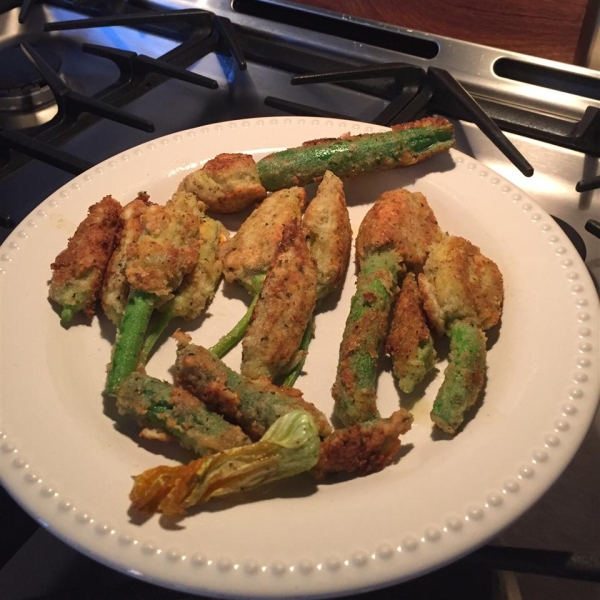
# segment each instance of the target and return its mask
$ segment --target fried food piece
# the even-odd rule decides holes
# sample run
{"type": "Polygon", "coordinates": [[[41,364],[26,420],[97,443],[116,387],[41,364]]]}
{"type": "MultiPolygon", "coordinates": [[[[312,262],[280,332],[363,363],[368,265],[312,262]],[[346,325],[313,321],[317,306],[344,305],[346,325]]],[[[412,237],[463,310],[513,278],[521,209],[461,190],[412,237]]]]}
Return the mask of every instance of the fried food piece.
{"type": "Polygon", "coordinates": [[[221,223],[205,215],[200,218],[198,256],[193,270],[185,275],[181,284],[174,293],[174,297],[166,303],[158,306],[159,316],[150,325],[140,356],[140,364],[146,364],[151,351],[172,318],[178,317],[190,320],[200,316],[214,295],[223,271],[223,265],[218,255],[218,248],[229,238],[229,233],[221,223]]]}
{"type": "Polygon", "coordinates": [[[315,198],[309,203],[303,218],[304,225],[308,231],[308,242],[310,251],[316,262],[318,277],[317,292],[318,298],[322,298],[331,292],[342,287],[346,273],[350,257],[352,238],[352,231],[342,181],[330,171],[326,171],[318,188],[315,198]]]}
{"type": "Polygon", "coordinates": [[[442,240],[444,236],[438,224],[437,220],[424,195],[418,192],[412,193],[402,188],[383,193],[369,211],[361,223],[356,242],[356,256],[360,265],[371,251],[391,248],[396,254],[399,262],[403,262],[408,270],[420,270],[425,262],[432,246],[442,240]]]}
{"type": "Polygon", "coordinates": [[[200,220],[205,206],[197,201],[194,195],[184,192],[177,192],[164,206],[152,205],[145,210],[142,217],[143,232],[127,249],[126,277],[132,289],[119,327],[108,373],[105,392],[113,396],[121,382],[137,368],[146,330],[154,307],[173,298],[173,292],[181,283],[185,275],[194,267],[198,254],[198,240],[200,220]]]}
{"type": "Polygon", "coordinates": [[[267,192],[260,181],[256,164],[252,156],[244,154],[221,154],[206,163],[204,167],[186,176],[180,185],[178,190],[192,193],[212,211],[220,213],[230,213],[239,211],[266,197],[267,192]]]}
{"type": "Polygon", "coordinates": [[[287,373],[298,358],[297,352],[309,321],[315,308],[317,297],[317,267],[307,245],[307,231],[297,219],[285,225],[276,256],[266,275],[264,283],[242,343],[243,349],[241,371],[243,375],[251,379],[266,378],[271,381],[278,375],[287,373]]]}
{"type": "Polygon", "coordinates": [[[109,319],[118,326],[122,318],[130,291],[130,287],[125,274],[125,270],[127,259],[127,248],[141,235],[143,228],[141,218],[149,203],[149,196],[144,192],[140,192],[137,197],[123,208],[121,215],[122,225],[116,246],[108,264],[104,277],[101,295],[102,308],[109,319]]]}
{"type": "Polygon", "coordinates": [[[479,326],[482,330],[486,330],[498,323],[501,313],[503,298],[503,278],[496,264],[480,252],[479,248],[463,238],[455,236],[446,236],[440,243],[433,247],[424,268],[424,272],[419,277],[419,285],[424,301],[424,307],[431,324],[439,333],[444,332],[454,320],[467,320],[479,326]]]}
{"type": "Polygon", "coordinates": [[[302,186],[321,179],[328,170],[342,177],[412,165],[441,152],[447,151],[454,143],[453,126],[445,118],[431,117],[422,120],[395,126],[388,132],[310,141],[298,148],[294,148],[271,154],[256,163],[250,155],[240,154],[221,154],[206,163],[203,168],[187,175],[181,183],[178,190],[194,193],[212,211],[223,213],[236,212],[265,197],[266,193],[296,186],[302,186]]]}
{"type": "Polygon", "coordinates": [[[130,495],[133,508],[144,511],[161,512],[167,515],[178,516],[184,514],[186,509],[205,502],[213,497],[227,495],[244,490],[249,490],[312,469],[319,457],[319,436],[311,416],[303,411],[293,411],[281,417],[270,427],[261,440],[253,444],[224,451],[211,456],[193,461],[188,466],[158,467],[148,470],[134,478],[134,485],[130,495]]]}
{"type": "Polygon", "coordinates": [[[401,268],[393,251],[389,250],[381,252],[372,252],[367,255],[358,274],[355,293],[353,297],[340,348],[336,380],[332,388],[332,394],[335,401],[334,413],[346,427],[380,417],[376,405],[376,387],[377,365],[381,345],[387,331],[390,311],[397,292],[397,280],[401,268]]]}
{"type": "Polygon", "coordinates": [[[443,236],[424,195],[403,190],[394,190],[382,194],[366,214],[359,229],[356,242],[356,251],[360,269],[340,348],[337,375],[332,391],[335,402],[334,414],[347,426],[377,418],[376,397],[377,363],[383,341],[387,331],[390,312],[398,291],[398,278],[408,268],[413,268],[425,261],[431,244],[443,236]]]}
{"type": "Polygon", "coordinates": [[[424,299],[424,307],[430,322],[439,331],[445,331],[450,337],[449,363],[444,375],[444,381],[437,395],[431,415],[435,424],[447,433],[455,434],[463,421],[465,411],[474,404],[483,386],[486,366],[486,338],[483,332],[500,321],[503,299],[503,278],[496,264],[482,254],[478,248],[462,237],[448,236],[432,249],[423,271],[418,280],[420,290],[424,299]]]}
{"type": "Polygon", "coordinates": [[[185,275],[181,284],[176,290],[174,298],[167,304],[159,307],[159,311],[189,320],[197,318],[202,312],[209,301],[214,295],[223,270],[223,265],[218,255],[218,251],[221,245],[229,239],[229,233],[221,223],[205,215],[200,220],[198,239],[199,243],[196,263],[191,271],[185,275]]]}
{"type": "Polygon", "coordinates": [[[447,367],[444,373],[444,379],[436,397],[431,414],[432,421],[446,433],[455,434],[462,423],[466,411],[475,403],[484,384],[486,365],[486,344],[487,340],[484,332],[475,325],[467,321],[455,321],[449,326],[450,348],[447,367]]]}
{"type": "Polygon", "coordinates": [[[227,282],[239,282],[253,295],[259,294],[267,270],[275,257],[285,224],[295,220],[300,220],[306,204],[306,194],[303,188],[296,187],[271,194],[257,207],[243,223],[234,237],[220,247],[220,254],[224,267],[224,276],[227,282]]]}
{"type": "Polygon", "coordinates": [[[79,224],[75,233],[68,241],[67,248],[60,253],[51,265],[52,275],[49,291],[49,298],[63,307],[60,320],[67,323],[77,311],[83,311],[86,316],[90,317],[94,315],[96,302],[99,296],[104,274],[115,245],[121,225],[120,215],[122,207],[113,197],[107,196],[89,208],[87,217],[79,224]]]}
{"type": "MultiPolygon", "coordinates": [[[[319,185],[315,198],[311,201],[303,216],[303,223],[308,231],[308,245],[317,267],[317,299],[319,300],[343,285],[351,253],[352,231],[342,181],[328,170],[319,185]]],[[[297,353],[298,359],[285,378],[284,385],[292,387],[301,373],[306,359],[310,342],[314,334],[315,323],[313,316],[306,328],[297,353]]]]}
{"type": "Polygon", "coordinates": [[[389,332],[385,344],[386,352],[391,356],[393,364],[393,372],[396,378],[399,389],[406,393],[412,392],[416,386],[435,365],[437,355],[433,344],[433,340],[423,312],[422,303],[415,275],[411,273],[407,273],[403,280],[400,292],[394,309],[389,332]]]}
{"type": "Polygon", "coordinates": [[[241,283],[254,297],[248,309],[240,321],[214,345],[209,350],[219,358],[224,356],[242,339],[250,322],[267,270],[275,258],[285,225],[295,220],[299,220],[306,203],[306,192],[301,188],[293,188],[273,194],[265,199],[251,214],[241,226],[234,238],[222,245],[219,254],[223,262],[225,281],[241,283]]]}
{"type": "Polygon", "coordinates": [[[400,409],[392,414],[389,419],[378,419],[353,425],[348,428],[336,430],[326,439],[321,443],[320,456],[317,464],[311,472],[317,479],[322,480],[333,474],[344,473],[349,474],[366,475],[380,471],[390,464],[400,448],[400,441],[398,437],[410,430],[413,420],[412,415],[404,409],[400,409]]]}
{"type": "Polygon", "coordinates": [[[186,192],[176,192],[166,205],[149,205],[142,215],[143,232],[128,248],[127,255],[126,276],[131,288],[153,294],[161,299],[170,299],[173,290],[180,285],[184,275],[194,267],[198,254],[198,234],[200,221],[205,205],[199,204],[195,196],[186,192]]]}
{"type": "Polygon", "coordinates": [[[184,390],[144,374],[135,372],[126,378],[118,390],[116,403],[119,414],[131,416],[143,427],[153,427],[177,439],[181,446],[191,450],[200,456],[217,453],[227,449],[250,444],[250,440],[240,428],[227,422],[219,415],[208,410],[202,401],[184,390]]]}
{"type": "Polygon", "coordinates": [[[447,151],[454,143],[453,126],[448,120],[440,117],[430,117],[421,120],[393,127],[391,131],[330,139],[315,140],[300,147],[274,153],[258,161],[257,166],[261,183],[269,192],[293,186],[302,186],[320,179],[328,169],[340,178],[412,165],[439,153],[447,151]]]}
{"type": "Polygon", "coordinates": [[[259,440],[271,425],[281,416],[297,409],[306,411],[312,416],[319,431],[319,435],[324,438],[331,432],[331,428],[325,416],[313,405],[303,399],[301,391],[290,388],[279,388],[265,381],[252,381],[230,369],[210,352],[203,347],[190,343],[190,337],[180,331],[173,335],[178,343],[177,357],[175,367],[175,379],[178,384],[203,401],[209,409],[221,414],[229,421],[239,425],[252,440],[259,440]]]}

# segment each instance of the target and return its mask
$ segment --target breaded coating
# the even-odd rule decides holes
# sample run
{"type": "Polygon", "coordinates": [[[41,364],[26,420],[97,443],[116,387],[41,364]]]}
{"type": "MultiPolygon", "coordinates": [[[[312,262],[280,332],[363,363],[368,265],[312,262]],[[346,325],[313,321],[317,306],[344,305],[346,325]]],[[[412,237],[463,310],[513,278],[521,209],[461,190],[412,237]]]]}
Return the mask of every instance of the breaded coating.
{"type": "Polygon", "coordinates": [[[450,337],[450,351],[448,359],[448,365],[444,373],[444,379],[436,397],[431,414],[432,421],[441,429],[447,433],[455,434],[463,422],[464,414],[470,407],[474,405],[484,385],[486,366],[486,337],[483,331],[473,324],[465,321],[456,321],[450,325],[448,333],[450,337]]]}
{"type": "Polygon", "coordinates": [[[133,373],[119,386],[116,402],[119,414],[131,416],[143,427],[153,427],[177,439],[182,446],[193,451],[201,457],[231,448],[249,444],[250,440],[238,427],[227,422],[219,415],[209,411],[200,400],[181,388],[175,387],[168,383],[140,373],[133,373]]]}
{"type": "Polygon", "coordinates": [[[229,232],[221,223],[205,215],[200,219],[199,234],[199,243],[197,260],[193,270],[185,275],[181,284],[175,292],[174,298],[166,304],[159,307],[159,311],[168,312],[173,316],[189,319],[197,318],[202,312],[214,295],[223,270],[223,265],[218,255],[219,247],[229,239],[229,232]]]}
{"type": "Polygon", "coordinates": [[[104,277],[101,295],[102,308],[109,319],[118,326],[121,320],[127,301],[130,289],[125,273],[127,258],[127,248],[141,235],[143,228],[141,218],[149,203],[149,196],[144,192],[140,192],[137,197],[123,208],[121,215],[122,226],[115,249],[108,264],[104,277]]]}
{"type": "Polygon", "coordinates": [[[198,236],[200,221],[204,207],[193,194],[177,191],[165,206],[151,205],[145,210],[141,218],[143,227],[142,234],[127,248],[126,276],[131,288],[153,294],[160,300],[169,300],[172,296],[172,291],[180,285],[184,275],[194,267],[198,254],[198,236]]]}
{"type": "Polygon", "coordinates": [[[395,306],[385,348],[392,360],[394,373],[399,389],[406,393],[412,392],[415,386],[423,380],[427,372],[435,366],[436,354],[431,334],[427,324],[415,275],[411,273],[407,273],[403,280],[399,296],[395,306]]]}
{"type": "Polygon", "coordinates": [[[456,320],[466,320],[475,324],[485,331],[499,322],[503,299],[503,278],[497,266],[493,261],[481,254],[480,249],[463,238],[455,236],[447,236],[432,248],[422,274],[418,277],[419,286],[424,302],[424,308],[431,324],[439,333],[444,332],[450,323],[456,320]]]}
{"type": "Polygon", "coordinates": [[[496,264],[482,254],[478,248],[465,239],[454,236],[447,236],[431,250],[423,271],[419,276],[419,287],[424,300],[424,307],[430,322],[437,330],[446,332],[450,338],[449,364],[444,374],[444,381],[436,397],[431,415],[435,424],[448,433],[455,434],[463,421],[466,410],[474,404],[484,384],[486,364],[486,337],[483,331],[499,322],[503,300],[503,278],[496,264]]]}
{"type": "Polygon", "coordinates": [[[402,408],[392,414],[389,419],[377,419],[335,431],[321,443],[319,461],[311,472],[317,479],[325,479],[330,475],[340,473],[366,475],[380,471],[391,463],[400,448],[401,443],[398,437],[411,429],[413,416],[402,408]]]}
{"type": "Polygon", "coordinates": [[[315,197],[308,206],[303,218],[303,222],[308,232],[308,240],[309,248],[316,262],[318,275],[317,294],[320,299],[334,290],[342,287],[348,266],[352,241],[352,231],[342,181],[331,172],[327,170],[319,186],[315,197]]]}
{"type": "Polygon", "coordinates": [[[244,154],[221,154],[206,163],[204,167],[186,176],[177,190],[192,193],[212,211],[220,213],[230,213],[239,211],[266,197],[267,192],[260,181],[256,164],[252,156],[244,154]]]}
{"type": "Polygon", "coordinates": [[[383,193],[364,218],[360,226],[356,242],[356,255],[360,265],[370,251],[390,248],[394,250],[399,261],[404,263],[409,270],[422,267],[432,245],[442,240],[443,234],[438,225],[437,220],[426,199],[421,193],[399,189],[383,193]]]}
{"type": "Polygon", "coordinates": [[[185,274],[181,284],[174,292],[174,296],[169,301],[158,304],[157,309],[160,314],[155,316],[147,328],[144,342],[140,354],[138,368],[146,364],[154,347],[173,317],[179,317],[189,320],[198,318],[214,296],[222,274],[222,262],[218,256],[218,247],[228,239],[229,233],[220,222],[205,215],[200,218],[198,241],[198,256],[195,265],[191,271],[185,274]]]}
{"type": "Polygon", "coordinates": [[[116,243],[121,225],[121,205],[109,195],[89,208],[87,217],[79,224],[75,233],[68,241],[67,248],[60,253],[51,265],[52,275],[49,291],[49,298],[63,307],[61,319],[68,321],[75,312],[82,311],[89,317],[93,316],[96,302],[99,296],[104,274],[116,243]]]}
{"type": "Polygon", "coordinates": [[[337,139],[322,139],[304,143],[301,147],[293,148],[273,153],[258,161],[257,166],[261,182],[269,192],[288,187],[306,185],[321,178],[327,169],[341,177],[352,177],[365,173],[369,173],[413,165],[436,154],[448,151],[454,144],[453,126],[447,119],[440,117],[429,117],[420,120],[394,127],[389,131],[372,133],[353,136],[347,134],[337,139]]]}
{"type": "Polygon", "coordinates": [[[268,271],[244,338],[241,371],[243,375],[251,379],[267,378],[271,381],[278,375],[287,373],[294,363],[305,330],[314,310],[317,299],[317,267],[308,247],[306,230],[297,219],[285,225],[276,256],[268,271]]]}
{"type": "Polygon", "coordinates": [[[306,204],[306,194],[303,188],[295,187],[276,192],[267,197],[250,215],[240,227],[236,235],[221,247],[219,252],[224,266],[224,276],[227,282],[240,282],[253,296],[260,291],[265,274],[274,259],[285,225],[294,220],[300,220],[306,204]]]}
{"type": "Polygon", "coordinates": [[[360,226],[356,242],[356,253],[360,269],[358,274],[356,291],[353,297],[340,348],[337,375],[332,391],[335,402],[335,415],[347,426],[377,418],[376,395],[377,362],[388,327],[390,313],[398,291],[398,278],[408,268],[420,267],[427,257],[431,244],[443,236],[435,217],[423,195],[402,190],[393,190],[382,194],[366,214],[360,226]]]}
{"type": "Polygon", "coordinates": [[[264,381],[252,381],[230,369],[210,352],[201,346],[190,343],[190,337],[180,331],[173,335],[178,343],[177,357],[175,368],[175,379],[178,384],[203,401],[209,409],[221,414],[229,421],[239,425],[252,440],[259,440],[271,425],[281,416],[297,409],[304,410],[312,416],[321,437],[325,437],[331,433],[331,428],[325,416],[312,404],[304,400],[300,391],[292,388],[280,388],[264,381]]]}
{"type": "Polygon", "coordinates": [[[332,395],[335,401],[334,413],[346,427],[379,417],[376,404],[377,365],[382,343],[388,330],[389,316],[397,290],[398,275],[401,268],[392,249],[384,252],[372,252],[367,255],[357,278],[356,287],[340,346],[336,380],[332,388],[332,395]]]}

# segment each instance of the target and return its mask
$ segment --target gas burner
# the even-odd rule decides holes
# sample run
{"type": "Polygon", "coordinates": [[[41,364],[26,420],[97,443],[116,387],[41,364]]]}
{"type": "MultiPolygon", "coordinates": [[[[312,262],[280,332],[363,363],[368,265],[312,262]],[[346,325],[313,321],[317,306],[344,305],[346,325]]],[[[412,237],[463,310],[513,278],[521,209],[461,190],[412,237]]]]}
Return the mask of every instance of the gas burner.
{"type": "MultiPolygon", "coordinates": [[[[11,130],[32,128],[48,122],[57,114],[58,108],[54,94],[42,75],[25,55],[19,46],[13,46],[0,50],[0,127],[11,130]]],[[[49,48],[37,48],[54,73],[60,74],[62,63],[61,57],[49,48]]]]}

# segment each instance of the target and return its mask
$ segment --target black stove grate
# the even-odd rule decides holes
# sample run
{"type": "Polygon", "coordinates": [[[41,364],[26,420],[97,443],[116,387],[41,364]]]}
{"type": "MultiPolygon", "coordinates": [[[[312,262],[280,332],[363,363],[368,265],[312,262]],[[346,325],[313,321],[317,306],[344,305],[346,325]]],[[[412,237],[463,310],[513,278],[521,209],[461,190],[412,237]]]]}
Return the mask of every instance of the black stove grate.
{"type": "Polygon", "coordinates": [[[50,69],[41,55],[29,44],[22,45],[25,52],[43,74],[57,101],[59,110],[56,116],[47,124],[37,128],[31,134],[0,129],[0,181],[34,158],[77,175],[90,167],[88,163],[58,150],[58,146],[103,118],[111,119],[124,125],[150,132],[154,132],[154,123],[119,109],[172,77],[214,90],[219,85],[213,80],[185,69],[211,52],[217,52],[233,60],[239,70],[247,69],[245,59],[229,20],[202,10],[184,10],[165,12],[144,11],[131,14],[113,15],[47,24],[44,31],[63,31],[73,29],[122,25],[141,28],[184,22],[188,30],[168,30],[170,35],[186,37],[181,44],[158,59],[125,51],[85,43],[82,48],[84,52],[109,59],[119,67],[120,75],[117,81],[92,97],[86,97],[69,89],[65,82],[50,69]]]}
{"type": "Polygon", "coordinates": [[[413,120],[428,112],[437,112],[430,109],[435,99],[439,99],[451,116],[474,122],[482,131],[525,176],[533,176],[533,168],[479,105],[454,78],[450,73],[440,68],[430,67],[426,71],[411,65],[401,63],[396,65],[381,65],[344,71],[298,76],[292,79],[292,85],[323,83],[331,83],[387,77],[392,77],[397,85],[401,86],[400,92],[394,96],[388,105],[372,122],[382,125],[391,125],[413,120]]]}
{"type": "Polygon", "coordinates": [[[60,126],[68,127],[79,118],[82,113],[86,113],[110,120],[151,133],[155,128],[152,122],[121,110],[102,100],[85,96],[72,90],[55,72],[41,55],[29,43],[25,42],[21,46],[22,50],[41,73],[45,82],[50,88],[58,105],[58,113],[51,123],[51,127],[60,126]]]}

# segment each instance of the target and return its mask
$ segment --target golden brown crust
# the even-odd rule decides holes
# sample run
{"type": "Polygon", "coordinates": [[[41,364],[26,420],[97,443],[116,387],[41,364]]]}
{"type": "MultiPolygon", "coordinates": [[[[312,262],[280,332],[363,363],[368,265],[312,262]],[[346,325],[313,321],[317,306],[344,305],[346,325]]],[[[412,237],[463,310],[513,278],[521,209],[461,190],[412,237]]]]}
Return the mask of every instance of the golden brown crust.
{"type": "Polygon", "coordinates": [[[229,233],[222,223],[204,215],[199,226],[199,252],[196,263],[191,271],[184,276],[182,284],[177,288],[174,299],[158,308],[162,311],[168,311],[171,315],[187,319],[197,318],[207,306],[214,296],[222,275],[223,267],[222,262],[218,257],[218,252],[220,245],[229,239],[229,233]]]}
{"type": "Polygon", "coordinates": [[[395,131],[400,131],[410,129],[414,129],[416,125],[423,127],[446,128],[453,129],[452,123],[443,117],[431,116],[433,117],[425,117],[417,121],[414,121],[396,124],[391,126],[391,129],[395,131]]]}
{"type": "Polygon", "coordinates": [[[306,242],[307,232],[297,219],[285,226],[276,256],[267,273],[262,290],[252,315],[247,331],[242,343],[243,349],[241,373],[251,379],[267,378],[271,380],[278,375],[286,373],[299,347],[305,330],[316,305],[317,295],[317,269],[306,242]]]}
{"type": "MultiPolygon", "coordinates": [[[[415,121],[411,121],[390,126],[393,131],[402,131],[422,127],[445,128],[451,130],[454,128],[451,122],[447,119],[443,117],[432,117],[426,117],[415,121]]],[[[372,133],[367,133],[354,135],[349,132],[346,132],[337,138],[321,138],[307,141],[302,144],[303,147],[308,147],[320,145],[328,145],[335,141],[351,139],[355,139],[372,136],[372,133]]],[[[420,158],[414,161],[419,162],[420,158]]]]}
{"type": "Polygon", "coordinates": [[[102,308],[110,320],[117,326],[120,322],[126,305],[129,292],[129,285],[125,273],[127,254],[127,248],[141,235],[143,228],[141,217],[149,203],[149,196],[144,192],[140,192],[137,197],[123,208],[121,215],[122,225],[118,239],[104,275],[101,296],[102,308]]]}
{"type": "Polygon", "coordinates": [[[310,147],[320,145],[327,145],[340,139],[343,139],[343,135],[339,138],[320,138],[306,141],[302,143],[302,147],[310,147]]]}
{"type": "MultiPolygon", "coordinates": [[[[234,425],[231,425],[218,431],[211,431],[191,433],[197,440],[198,444],[211,452],[219,452],[229,448],[241,446],[250,443],[249,439],[242,431],[240,427],[234,425]]],[[[194,396],[184,389],[176,386],[171,389],[169,400],[173,407],[172,411],[173,417],[176,423],[179,419],[184,419],[199,408],[205,408],[206,406],[200,399],[194,396]]]]}
{"type": "Polygon", "coordinates": [[[173,336],[177,341],[178,346],[175,373],[175,381],[202,401],[211,410],[220,414],[232,423],[237,423],[253,441],[260,439],[277,418],[293,410],[300,409],[305,410],[313,417],[321,438],[327,437],[331,432],[331,427],[324,414],[309,402],[303,399],[301,391],[287,387],[278,387],[265,380],[252,381],[228,369],[226,365],[204,348],[190,343],[192,338],[178,330],[173,336]]]}
{"type": "Polygon", "coordinates": [[[243,430],[254,441],[260,439],[266,430],[257,424],[248,423],[240,409],[240,394],[231,390],[228,385],[228,372],[226,366],[209,352],[205,351],[202,347],[192,344],[189,335],[178,330],[173,334],[178,346],[175,376],[175,381],[203,403],[210,410],[221,415],[231,423],[243,425],[243,430]]]}
{"type": "Polygon", "coordinates": [[[481,253],[479,248],[463,238],[455,236],[446,236],[441,242],[432,248],[423,272],[419,277],[419,286],[424,302],[424,307],[431,325],[441,332],[453,321],[460,319],[470,321],[485,330],[497,324],[501,315],[503,299],[503,278],[496,264],[481,253]]]}
{"type": "Polygon", "coordinates": [[[320,298],[343,285],[349,261],[352,241],[352,231],[342,181],[330,171],[326,171],[315,197],[308,206],[304,215],[303,222],[308,231],[308,237],[309,249],[316,262],[318,277],[318,297],[320,298]]]}
{"type": "Polygon", "coordinates": [[[198,234],[203,205],[199,204],[195,196],[186,192],[177,192],[165,206],[151,205],[142,213],[141,220],[143,230],[141,234],[127,249],[126,276],[131,288],[154,294],[160,298],[166,299],[170,298],[172,291],[179,286],[184,275],[192,269],[198,256],[198,234]]]}
{"type": "MultiPolygon", "coordinates": [[[[427,324],[415,275],[409,272],[404,278],[398,299],[395,305],[388,336],[385,345],[385,350],[392,357],[394,374],[401,383],[408,379],[412,379],[415,373],[415,366],[421,362],[418,357],[419,349],[426,344],[431,344],[431,334],[427,324]]],[[[432,350],[433,355],[430,360],[435,360],[435,351],[432,350]]],[[[403,384],[400,385],[402,391],[412,391],[403,388],[403,384]]]]}
{"type": "Polygon", "coordinates": [[[203,168],[186,176],[179,187],[179,191],[185,191],[193,193],[212,211],[220,213],[230,213],[239,211],[264,198],[267,192],[260,182],[256,165],[252,156],[244,154],[219,154],[205,164],[203,168]]]}
{"type": "Polygon", "coordinates": [[[360,226],[356,242],[356,254],[360,265],[368,252],[378,249],[394,249],[400,262],[404,262],[409,269],[418,269],[424,264],[431,246],[441,240],[443,236],[435,216],[422,193],[413,193],[400,189],[383,193],[364,218],[360,226]]]}
{"type": "Polygon", "coordinates": [[[173,335],[178,345],[178,352],[175,378],[177,383],[189,391],[212,411],[218,413],[232,423],[240,423],[243,419],[239,411],[239,395],[229,390],[227,383],[227,371],[225,367],[220,365],[210,353],[194,351],[196,347],[191,342],[190,336],[178,330],[173,335]]]}
{"type": "Polygon", "coordinates": [[[229,282],[239,282],[254,294],[253,277],[257,275],[264,275],[275,257],[284,227],[289,222],[300,219],[306,204],[306,193],[303,188],[296,187],[275,192],[267,197],[250,215],[240,227],[236,235],[220,247],[219,255],[223,262],[225,280],[229,282]]]}
{"type": "Polygon", "coordinates": [[[85,279],[85,303],[82,309],[87,316],[92,317],[95,311],[95,304],[101,288],[103,276],[114,248],[121,225],[120,214],[123,207],[109,195],[89,208],[87,217],[80,223],[74,235],[69,239],[67,248],[60,253],[51,265],[52,275],[49,294],[50,298],[64,306],[69,304],[69,290],[74,281],[85,279]]]}
{"type": "Polygon", "coordinates": [[[412,426],[413,416],[403,408],[392,414],[389,419],[381,419],[368,423],[356,424],[344,429],[336,430],[322,442],[319,460],[312,472],[317,479],[323,479],[332,474],[341,473],[361,475],[366,475],[380,471],[392,462],[400,447],[398,436],[407,432],[412,426]]]}

